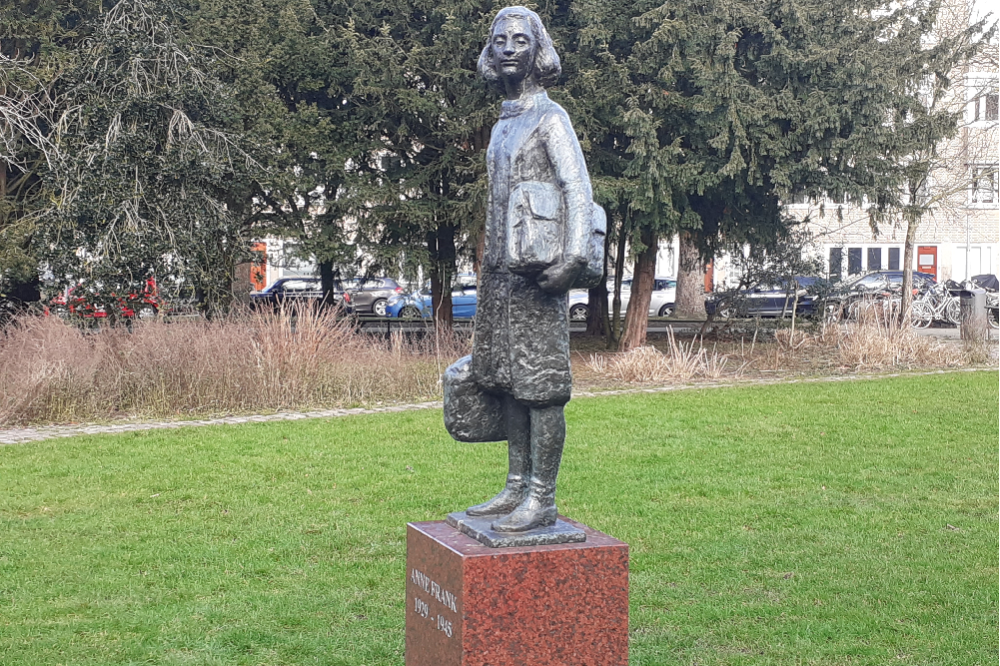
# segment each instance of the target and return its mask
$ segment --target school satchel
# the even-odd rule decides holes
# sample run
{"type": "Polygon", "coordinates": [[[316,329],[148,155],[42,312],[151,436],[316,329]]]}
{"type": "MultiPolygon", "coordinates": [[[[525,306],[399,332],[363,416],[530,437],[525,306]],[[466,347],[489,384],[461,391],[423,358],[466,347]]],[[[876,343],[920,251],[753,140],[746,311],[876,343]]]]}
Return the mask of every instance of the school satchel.
{"type": "Polygon", "coordinates": [[[606,215],[604,210],[600,205],[593,203],[592,208],[590,229],[588,235],[586,251],[586,265],[572,285],[572,289],[587,289],[599,285],[604,276],[604,264],[605,240],[607,229],[606,215]]]}
{"type": "Polygon", "coordinates": [[[502,401],[499,397],[483,391],[473,379],[471,370],[472,356],[467,355],[449,366],[445,371],[443,378],[443,388],[444,392],[443,409],[445,427],[454,439],[463,442],[486,442],[503,441],[507,439],[502,401]]]}
{"type": "MultiPolygon", "coordinates": [[[[538,181],[526,181],[514,186],[508,204],[508,220],[511,228],[508,237],[508,267],[511,272],[522,275],[533,276],[562,260],[565,243],[563,236],[565,227],[563,197],[561,191],[554,184],[538,181]]],[[[586,265],[571,288],[588,288],[599,283],[604,273],[604,250],[606,230],[606,214],[600,206],[592,202],[592,206],[586,248],[586,265]]]]}

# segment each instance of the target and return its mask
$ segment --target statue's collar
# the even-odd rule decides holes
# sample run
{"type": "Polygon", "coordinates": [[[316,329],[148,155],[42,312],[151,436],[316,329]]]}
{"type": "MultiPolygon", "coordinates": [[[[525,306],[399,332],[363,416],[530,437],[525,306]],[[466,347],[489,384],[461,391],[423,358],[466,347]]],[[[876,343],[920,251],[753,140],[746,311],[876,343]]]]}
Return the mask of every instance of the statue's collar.
{"type": "Polygon", "coordinates": [[[502,102],[502,107],[500,119],[505,119],[518,116],[525,112],[534,108],[540,103],[548,100],[547,94],[545,90],[541,90],[535,94],[515,100],[506,100],[502,102]]]}

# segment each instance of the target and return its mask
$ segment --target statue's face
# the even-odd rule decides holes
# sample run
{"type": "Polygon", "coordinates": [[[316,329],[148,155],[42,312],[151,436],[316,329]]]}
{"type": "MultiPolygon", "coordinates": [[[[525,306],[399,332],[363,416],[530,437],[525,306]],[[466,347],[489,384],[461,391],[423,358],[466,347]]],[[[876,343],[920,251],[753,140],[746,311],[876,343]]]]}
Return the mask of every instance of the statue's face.
{"type": "Polygon", "coordinates": [[[533,68],[536,44],[528,20],[519,18],[510,18],[501,21],[495,26],[492,36],[492,44],[495,69],[500,76],[509,80],[521,80],[528,77],[533,68]]]}

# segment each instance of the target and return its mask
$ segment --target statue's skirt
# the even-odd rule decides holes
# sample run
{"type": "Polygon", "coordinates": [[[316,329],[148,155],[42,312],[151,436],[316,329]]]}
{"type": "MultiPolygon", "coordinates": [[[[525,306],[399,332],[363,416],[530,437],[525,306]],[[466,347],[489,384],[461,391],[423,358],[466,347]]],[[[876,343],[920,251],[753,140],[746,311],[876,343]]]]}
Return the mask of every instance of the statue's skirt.
{"type": "Polygon", "coordinates": [[[563,405],[570,400],[572,380],[570,371],[568,301],[568,294],[551,295],[545,292],[531,278],[500,271],[481,273],[479,287],[472,360],[472,377],[485,391],[512,396],[515,400],[532,407],[563,405]]]}

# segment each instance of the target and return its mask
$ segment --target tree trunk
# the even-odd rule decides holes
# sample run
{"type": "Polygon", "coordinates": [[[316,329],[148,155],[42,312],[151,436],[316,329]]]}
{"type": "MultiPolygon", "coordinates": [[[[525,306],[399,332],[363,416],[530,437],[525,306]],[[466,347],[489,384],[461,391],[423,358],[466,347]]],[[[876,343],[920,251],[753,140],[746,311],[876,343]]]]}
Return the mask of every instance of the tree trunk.
{"type": "Polygon", "coordinates": [[[588,290],[588,313],[586,334],[594,336],[604,336],[608,330],[609,318],[607,283],[608,267],[608,256],[610,248],[610,235],[606,233],[604,245],[604,253],[603,270],[600,284],[588,290]]]}
{"type": "Polygon", "coordinates": [[[588,314],[586,324],[586,335],[591,336],[605,336],[607,331],[606,326],[609,320],[608,299],[608,293],[606,281],[602,280],[601,284],[588,290],[588,314]]]}
{"type": "Polygon", "coordinates": [[[655,231],[645,226],[640,233],[640,239],[645,248],[636,258],[633,274],[631,293],[626,315],[624,333],[621,340],[620,349],[625,352],[645,344],[647,334],[648,316],[655,275],[656,259],[658,251],[658,239],[655,231]]]}
{"type": "Polygon", "coordinates": [[[674,317],[680,319],[703,320],[707,317],[704,303],[705,283],[705,264],[690,232],[682,231],[679,235],[678,269],[674,317]]]}
{"type": "Polygon", "coordinates": [[[913,262],[913,254],[916,236],[919,223],[911,219],[907,224],[902,265],[903,273],[901,293],[900,322],[905,325],[908,320],[908,314],[912,304],[913,274],[912,268],[913,262]]]}
{"type": "Polygon", "coordinates": [[[336,295],[334,290],[335,282],[335,278],[332,260],[319,261],[319,269],[320,273],[322,294],[321,307],[325,308],[333,306],[337,302],[335,298],[336,295]]]}
{"type": "Polygon", "coordinates": [[[481,267],[485,253],[485,227],[482,227],[478,232],[477,237],[473,269],[477,276],[479,276],[481,267]]]}
{"type": "MultiPolygon", "coordinates": [[[[21,277],[14,277],[13,281],[9,283],[7,296],[13,300],[19,306],[28,303],[36,303],[41,301],[41,283],[37,273],[23,282],[21,277]]],[[[7,197],[7,162],[0,159],[0,200],[7,197]]],[[[0,219],[0,224],[9,221],[0,219]]],[[[12,218],[14,213],[8,213],[12,218]]]]}
{"type": "Polygon", "coordinates": [[[621,288],[626,254],[627,232],[625,220],[624,218],[618,233],[618,242],[615,260],[615,274],[609,326],[607,332],[607,339],[606,348],[611,349],[616,349],[621,336],[621,288]]]}
{"type": "Polygon", "coordinates": [[[428,248],[432,261],[430,269],[431,287],[431,299],[435,328],[451,330],[453,323],[453,318],[451,292],[455,263],[455,227],[450,225],[443,225],[428,234],[428,248]]]}

